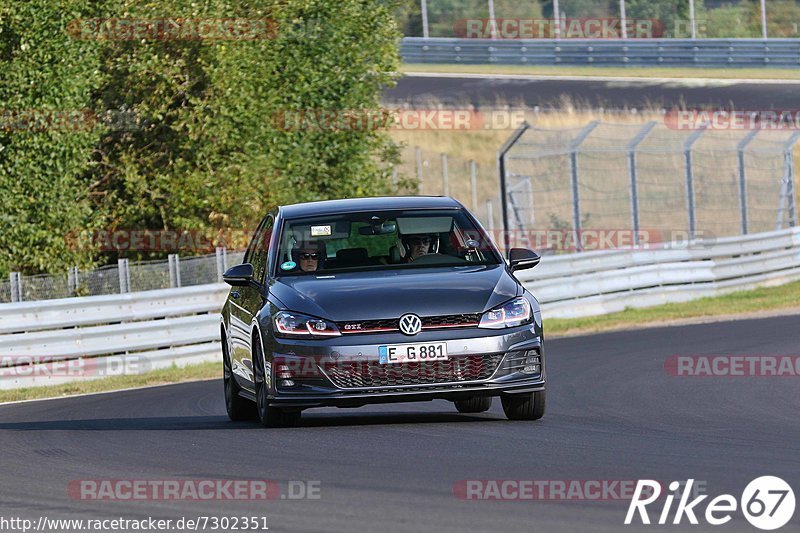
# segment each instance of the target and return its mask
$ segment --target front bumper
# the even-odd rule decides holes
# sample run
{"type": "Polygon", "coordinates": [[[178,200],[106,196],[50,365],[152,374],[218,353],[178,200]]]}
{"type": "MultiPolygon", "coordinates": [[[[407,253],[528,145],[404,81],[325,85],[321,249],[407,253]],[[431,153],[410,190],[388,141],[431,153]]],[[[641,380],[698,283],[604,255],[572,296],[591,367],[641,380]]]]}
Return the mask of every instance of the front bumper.
{"type": "Polygon", "coordinates": [[[265,352],[269,355],[270,406],[290,408],[303,408],[330,406],[355,407],[375,403],[426,401],[435,399],[458,400],[478,396],[498,396],[502,394],[520,394],[544,390],[546,379],[545,360],[540,326],[533,324],[504,330],[491,330],[472,328],[426,331],[412,337],[399,334],[355,334],[323,340],[273,339],[265,352]],[[368,382],[363,386],[353,384],[354,380],[347,380],[345,385],[335,370],[344,367],[382,370],[388,366],[379,364],[379,347],[385,345],[430,342],[446,342],[449,361],[446,368],[450,370],[462,363],[486,360],[492,367],[481,367],[480,374],[461,376],[443,375],[410,383],[406,378],[401,384],[386,381],[368,382]],[[538,372],[523,373],[520,361],[530,361],[530,357],[538,357],[538,372]]]}

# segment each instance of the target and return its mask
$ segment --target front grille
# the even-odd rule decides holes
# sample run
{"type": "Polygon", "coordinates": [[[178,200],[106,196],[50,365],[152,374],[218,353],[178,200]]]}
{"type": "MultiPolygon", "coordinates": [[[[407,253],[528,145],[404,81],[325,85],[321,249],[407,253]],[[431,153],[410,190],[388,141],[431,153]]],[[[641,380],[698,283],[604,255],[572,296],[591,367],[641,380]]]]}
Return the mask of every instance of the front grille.
{"type": "MultiPolygon", "coordinates": [[[[399,318],[393,319],[354,321],[338,323],[339,330],[344,334],[399,332],[399,318]]],[[[458,327],[472,327],[477,326],[480,320],[480,314],[458,314],[456,315],[445,315],[439,316],[421,317],[423,329],[434,329],[458,327]]]]}
{"type": "Polygon", "coordinates": [[[502,354],[494,355],[474,355],[455,358],[445,361],[420,362],[384,365],[374,361],[338,363],[326,370],[333,384],[341,388],[379,388],[412,385],[467,382],[487,379],[493,375],[502,358],[502,354]]]}

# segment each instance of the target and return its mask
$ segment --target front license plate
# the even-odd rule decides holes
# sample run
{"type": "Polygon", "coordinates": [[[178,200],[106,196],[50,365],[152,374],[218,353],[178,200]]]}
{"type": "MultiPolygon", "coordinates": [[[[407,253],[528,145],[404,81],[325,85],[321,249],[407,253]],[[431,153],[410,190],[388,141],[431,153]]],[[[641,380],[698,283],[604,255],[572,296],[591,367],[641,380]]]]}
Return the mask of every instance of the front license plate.
{"type": "Polygon", "coordinates": [[[390,364],[414,362],[422,362],[448,359],[446,343],[426,343],[422,344],[410,344],[379,346],[380,364],[390,364]]]}

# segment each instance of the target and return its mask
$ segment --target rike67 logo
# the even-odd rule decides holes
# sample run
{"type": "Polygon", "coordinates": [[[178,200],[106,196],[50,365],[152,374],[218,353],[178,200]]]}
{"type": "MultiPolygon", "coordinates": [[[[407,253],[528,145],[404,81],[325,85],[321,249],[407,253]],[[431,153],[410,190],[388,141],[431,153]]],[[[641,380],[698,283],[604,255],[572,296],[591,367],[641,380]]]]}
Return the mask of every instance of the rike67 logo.
{"type": "MultiPolygon", "coordinates": [[[[794,514],[795,506],[795,496],[791,487],[783,479],[773,476],[762,476],[750,482],[744,490],[739,502],[733,495],[725,494],[715,497],[707,503],[704,514],[700,512],[700,504],[709,496],[701,495],[691,500],[693,479],[689,479],[685,485],[685,490],[680,490],[683,484],[677,481],[671,482],[668,487],[672,494],[667,494],[663,506],[657,520],[657,524],[662,525],[669,523],[675,496],[680,497],[671,521],[674,525],[681,524],[684,517],[691,525],[699,525],[698,515],[705,519],[706,523],[716,526],[728,523],[739,506],[747,521],[753,526],[762,530],[775,530],[787,524],[794,514]]],[[[647,507],[660,498],[663,486],[655,480],[639,480],[629,507],[624,524],[631,525],[637,515],[642,524],[651,524],[651,518],[647,507]]]]}

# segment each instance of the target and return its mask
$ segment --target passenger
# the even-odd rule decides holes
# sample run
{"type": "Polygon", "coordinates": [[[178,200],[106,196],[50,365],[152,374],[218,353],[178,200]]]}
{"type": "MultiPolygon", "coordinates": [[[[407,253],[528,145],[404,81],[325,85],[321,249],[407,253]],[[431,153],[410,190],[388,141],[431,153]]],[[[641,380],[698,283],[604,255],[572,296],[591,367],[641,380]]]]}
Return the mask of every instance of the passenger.
{"type": "Polygon", "coordinates": [[[307,241],[298,244],[292,251],[293,260],[299,265],[301,271],[308,272],[320,270],[324,261],[325,247],[321,241],[307,241]]]}

